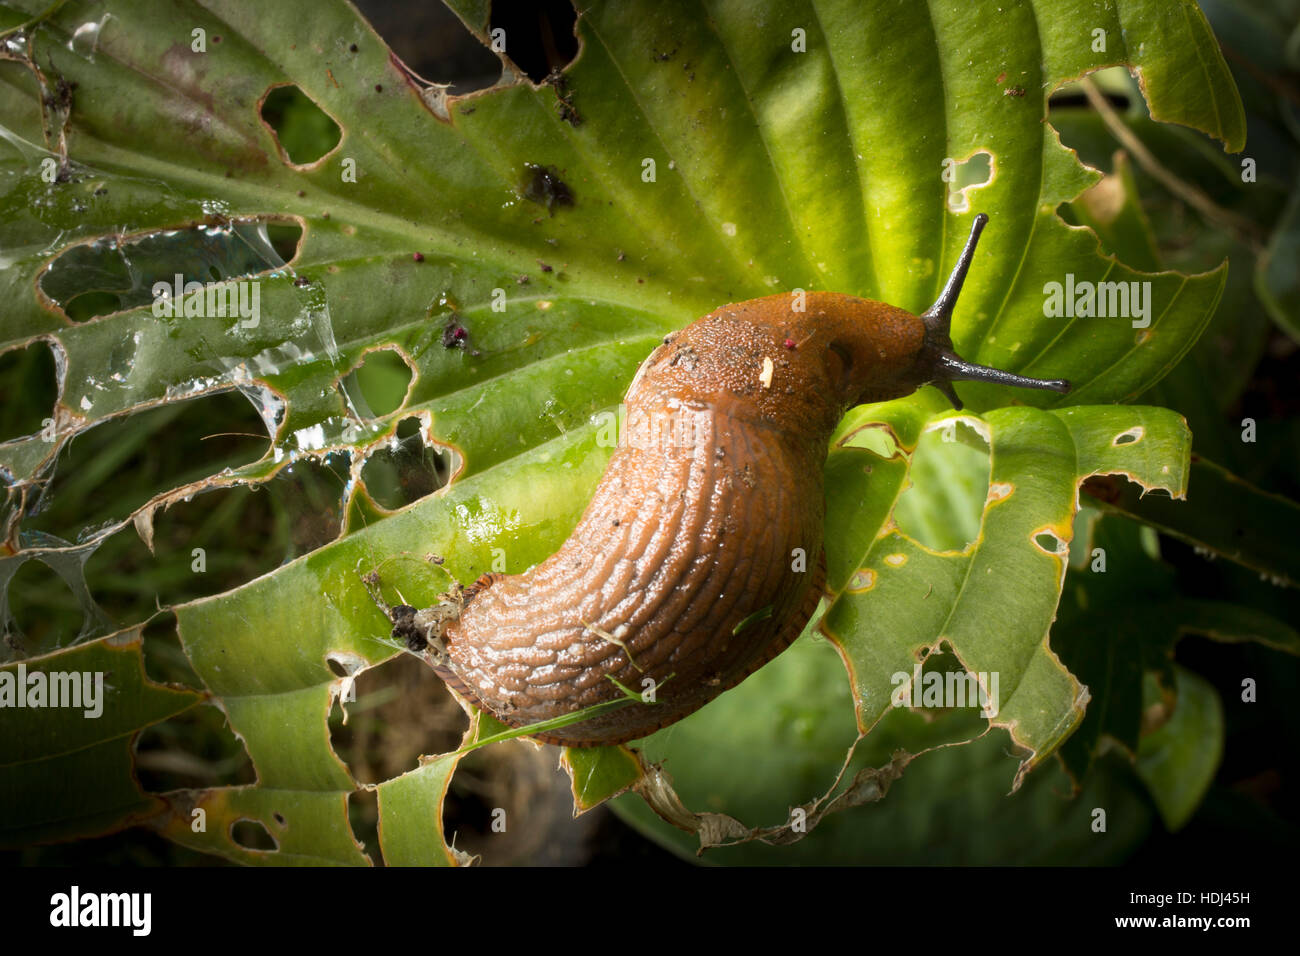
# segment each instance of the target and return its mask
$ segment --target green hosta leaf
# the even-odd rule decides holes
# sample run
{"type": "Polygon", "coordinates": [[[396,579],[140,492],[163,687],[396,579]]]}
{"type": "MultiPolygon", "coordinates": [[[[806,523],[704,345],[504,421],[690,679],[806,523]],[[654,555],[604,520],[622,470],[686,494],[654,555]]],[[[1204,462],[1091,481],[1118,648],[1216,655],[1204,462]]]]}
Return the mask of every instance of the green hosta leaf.
{"type": "Polygon", "coordinates": [[[181,713],[204,699],[203,693],[161,685],[146,678],[143,665],[141,628],[134,628],[87,643],[0,667],[0,712],[3,716],[3,732],[0,736],[0,846],[8,847],[111,832],[159,812],[163,801],[141,790],[131,769],[135,736],[145,727],[181,713]]]}
{"type": "Polygon", "coordinates": [[[1255,642],[1269,648],[1294,655],[1300,655],[1300,631],[1267,613],[1252,608],[1216,601],[1183,599],[1171,603],[1166,609],[1167,619],[1174,622],[1180,631],[1201,634],[1223,643],[1255,642]]]}
{"type": "MultiPolygon", "coordinates": [[[[331,748],[327,719],[331,703],[345,689],[349,678],[394,655],[386,636],[392,627],[368,594],[361,575],[377,569],[384,586],[421,605],[432,604],[447,582],[446,574],[424,560],[425,553],[447,554],[451,571],[469,580],[492,565],[491,546],[505,546],[516,571],[545,557],[546,544],[575,519],[572,485],[594,485],[609,453],[594,444],[594,430],[587,427],[528,455],[456,483],[438,501],[438,509],[410,509],[228,594],[178,608],[180,635],[196,671],[225,703],[233,729],[245,740],[258,776],[257,789],[275,790],[275,800],[306,798],[331,810],[333,828],[347,832],[346,796],[356,785],[331,748]],[[265,628],[269,620],[279,621],[281,639],[268,642],[265,628]],[[514,503],[513,490],[528,488],[530,494],[514,503]],[[332,660],[347,676],[338,678],[329,666],[332,660]]],[[[415,811],[420,801],[443,786],[456,761],[431,762],[380,789],[382,805],[403,816],[415,811]]],[[[426,861],[444,851],[414,843],[411,833],[431,834],[426,817],[414,823],[403,817],[383,831],[402,862],[426,861]]],[[[337,842],[338,862],[361,861],[349,843],[337,842]]],[[[239,855],[240,850],[228,842],[223,852],[239,855]]],[[[429,673],[431,693],[437,679],[429,673]]],[[[258,818],[274,834],[267,818],[258,818]]]]}
{"type": "MultiPolygon", "coordinates": [[[[1095,180],[1044,124],[1046,93],[1070,77],[1120,61],[1141,74],[1154,117],[1201,127],[1238,150],[1244,137],[1239,100],[1195,4],[1126,0],[1106,8],[1060,3],[584,3],[565,98],[509,74],[501,87],[459,100],[414,80],[352,8],[340,2],[178,1],[164,21],[145,0],[69,2],[10,42],[0,69],[0,292],[6,303],[0,348],[48,342],[62,370],[52,432],[0,445],[10,489],[10,548],[20,547],[21,519],[64,445],[88,426],[154,405],[239,388],[256,404],[273,443],[264,458],[183,488],[160,487],[148,504],[105,523],[80,544],[25,540],[31,553],[74,554],[133,522],[148,541],[155,508],[210,487],[268,481],[295,460],[341,449],[353,455],[346,531],[380,517],[359,480],[362,461],[416,415],[430,441],[454,450],[458,467],[452,487],[237,590],[178,609],[185,651],[245,742],[259,775],[256,787],[194,795],[220,825],[195,834],[180,802],[164,833],[236,859],[363,861],[346,823],[346,797],[357,785],[330,747],[325,717],[349,678],[393,654],[359,574],[372,568],[413,602],[431,601],[447,582],[422,559],[432,551],[463,581],[495,565],[518,572],[552,552],[576,521],[608,454],[594,439],[593,413],[613,406],[658,337],[723,303],[797,287],[858,293],[919,311],[931,302],[954,261],[976,206],[993,217],[958,310],[953,338],[968,359],[1076,382],[1071,404],[1134,398],[1190,349],[1217,302],[1224,275],[1139,274],[1101,255],[1092,234],[1064,226],[1054,212],[1095,180]],[[257,111],[263,96],[293,83],[340,127],[339,145],[312,165],[291,165],[257,111]],[[1150,282],[1150,325],[1136,329],[1128,318],[1044,318],[1044,285],[1073,279],[1150,282]],[[210,315],[156,318],[147,293],[177,273],[200,282],[247,280],[260,294],[257,322],[210,315]],[[380,418],[363,414],[345,382],[369,349],[394,347],[413,368],[404,407],[380,418]],[[957,203],[942,175],[948,166],[984,151],[992,179],[957,203]],[[530,167],[552,168],[574,203],[539,205],[530,167]],[[263,234],[268,222],[301,226],[301,246],[286,265],[263,234]],[[279,844],[273,853],[239,846],[229,824],[256,819],[279,844]],[[81,322],[76,295],[115,296],[118,310],[81,322]],[[1105,30],[1105,51],[1088,42],[1093,29],[1105,30]]],[[[934,573],[929,635],[891,633],[899,657],[945,633],[977,665],[1005,668],[1003,719],[1036,754],[1048,752],[1077,717],[1077,686],[1045,649],[1063,556],[1031,538],[1044,528],[1068,542],[1076,482],[1088,469],[1132,472],[1151,484],[1176,485],[1186,447],[1146,410],[1000,408],[1012,394],[989,385],[960,385],[991,441],[993,481],[1016,489],[984,514],[981,546],[964,558],[928,553],[898,536],[879,540],[922,430],[941,407],[930,392],[853,418],[888,423],[897,452],[886,462],[842,428],[828,471],[828,560],[843,616],[856,601],[852,576],[865,566],[916,601],[922,567],[934,573]],[[977,630],[992,612],[1015,627],[1004,646],[977,630]],[[1115,432],[1146,424],[1143,443],[1109,452],[1115,432]],[[899,552],[910,558],[902,571],[878,562],[899,552]]],[[[455,4],[472,29],[485,26],[485,4],[455,4]]],[[[1031,406],[1064,406],[1059,395],[1016,393],[1031,406]]],[[[612,793],[633,777],[625,765],[599,792],[612,793]]],[[[837,621],[851,647],[860,629],[837,621]]],[[[44,2],[11,4],[33,16],[44,2]]]]}
{"type": "MultiPolygon", "coordinates": [[[[750,39],[754,10],[669,3],[650,16],[636,4],[594,5],[579,23],[583,50],[568,79],[583,123],[561,122],[552,89],[518,84],[451,109],[450,123],[436,120],[447,105],[415,88],[352,10],[328,3],[302,18],[289,3],[270,13],[235,3],[188,7],[193,25],[223,39],[203,54],[148,26],[147,6],[123,1],[94,37],[93,50],[66,41],[87,16],[75,2],[29,34],[31,47],[79,91],[70,121],[80,168],[72,183],[43,184],[33,76],[15,61],[0,78],[11,86],[2,120],[19,137],[7,171],[5,246],[24,251],[3,274],[16,295],[6,325],[11,339],[45,333],[67,350],[59,439],[94,421],[146,403],[245,383],[266,401],[268,386],[289,400],[276,434],[283,456],[345,444],[371,447],[387,429],[349,430],[346,400],[334,384],[371,346],[399,345],[417,366],[409,410],[452,392],[474,405],[491,377],[587,345],[606,350],[631,331],[646,335],[681,325],[721,302],[797,286],[858,292],[920,311],[935,296],[966,228],[945,209],[944,159],[991,152],[994,177],[978,196],[994,221],[967,291],[955,338],[972,359],[1075,380],[1076,401],[1122,399],[1160,375],[1189,347],[1218,295],[1222,277],[1153,276],[1153,325],[1137,337],[1124,321],[1041,322],[1044,280],[1134,277],[1098,254],[1090,236],[1064,228],[1051,211],[1092,181],[1043,125],[1041,88],[1125,56],[1143,73],[1155,116],[1198,125],[1237,146],[1241,109],[1195,6],[1131,3],[1085,24],[1108,32],[1108,53],[1093,53],[1071,11],[973,4],[897,13],[872,5],[773,8],[765,19],[767,43],[750,39]],[[73,328],[24,290],[55,257],[50,276],[89,283],[77,241],[212,219],[216,207],[226,218],[277,216],[308,225],[290,271],[263,261],[262,321],[252,330],[222,318],[159,322],[143,307],[73,328]],[[291,80],[341,124],[343,140],[331,154],[305,170],[284,163],[254,107],[267,88],[291,80]],[[553,217],[518,195],[529,162],[563,169],[578,201],[553,217]],[[439,348],[438,303],[458,305],[480,359],[439,348]],[[206,129],[212,147],[197,154],[158,115],[206,129]],[[245,39],[279,35],[296,38],[273,58],[245,39]],[[504,318],[491,310],[493,288],[512,292],[504,318]],[[665,167],[654,183],[641,182],[643,158],[665,167]],[[789,52],[794,28],[809,34],[807,53],[789,52]],[[356,163],[357,182],[343,181],[342,160],[356,163]],[[875,55],[843,63],[863,43],[875,55]],[[1177,97],[1161,84],[1178,75],[1177,97]],[[293,272],[314,285],[297,289],[293,272]]],[[[19,443],[7,458],[19,478],[34,475],[42,445],[19,443]]],[[[626,354],[609,384],[595,399],[614,401],[638,357],[626,354]]],[[[140,287],[172,276],[155,263],[132,266],[140,287]]],[[[464,442],[468,468],[482,467],[485,444],[464,442]]],[[[985,408],[1006,393],[968,386],[985,408]]],[[[477,417],[513,406],[488,399],[477,417]]]]}
{"type": "MultiPolygon", "coordinates": [[[[946,645],[999,703],[993,722],[1010,730],[1013,740],[1028,751],[1021,775],[1057,748],[1081,720],[1089,693],[1052,653],[1047,640],[1064,578],[1079,485],[1092,474],[1124,474],[1148,491],[1156,489],[1176,498],[1185,497],[1190,438],[1178,415],[1163,409],[1136,408],[1075,408],[1052,412],[1010,407],[967,422],[988,439],[990,454],[988,493],[978,537],[963,551],[934,551],[888,525],[857,559],[857,567],[820,624],[842,648],[853,679],[860,728],[869,730],[913,683],[913,673],[925,651],[946,645]]],[[[828,487],[829,499],[858,496],[854,482],[828,487]]]]}
{"type": "Polygon", "coordinates": [[[0,4],[0,35],[20,27],[30,19],[29,15],[22,11],[13,8],[6,4],[0,4]]]}
{"type": "Polygon", "coordinates": [[[571,778],[575,813],[585,812],[637,784],[643,777],[644,768],[636,754],[625,747],[566,748],[562,761],[571,778]]]}
{"type": "Polygon", "coordinates": [[[1297,281],[1293,264],[1300,255],[1300,197],[1293,185],[1291,196],[1263,254],[1257,260],[1255,282],[1257,294],[1275,321],[1295,339],[1300,339],[1300,285],[1297,281]]]}
{"type": "Polygon", "coordinates": [[[1191,462],[1191,487],[1198,507],[1184,508],[1175,503],[1141,495],[1125,484],[1109,480],[1089,482],[1089,491],[1108,509],[1131,516],[1188,543],[1251,568],[1275,583],[1295,586],[1300,580],[1300,553],[1293,544],[1300,538],[1300,505],[1290,499],[1258,489],[1209,460],[1198,457],[1191,462]]]}
{"type": "MultiPolygon", "coordinates": [[[[385,863],[391,866],[414,865],[460,865],[468,862],[462,854],[447,845],[442,826],[442,807],[453,774],[463,754],[459,751],[423,759],[417,769],[377,785],[380,819],[379,840],[385,863]]],[[[462,747],[506,728],[487,714],[474,715],[464,738],[462,747]]]]}
{"type": "Polygon", "coordinates": [[[1170,687],[1175,683],[1173,654],[1176,643],[1189,632],[1227,643],[1250,641],[1291,654],[1300,654],[1300,632],[1262,611],[1226,602],[1181,597],[1176,590],[1173,569],[1160,562],[1156,532],[1121,515],[1100,514],[1090,509],[1080,514],[1080,539],[1076,540],[1051,643],[1069,670],[1089,687],[1096,701],[1061,751],[1066,767],[1077,782],[1084,780],[1105,738],[1122,746],[1129,755],[1138,755],[1145,706],[1142,690],[1144,675],[1156,675],[1170,687]]]}
{"type": "Polygon", "coordinates": [[[347,825],[348,792],[338,791],[260,786],[217,788],[199,791],[180,791],[167,794],[168,812],[150,822],[161,834],[181,845],[249,865],[365,865],[368,861],[347,825]],[[271,848],[254,848],[241,843],[236,829],[239,825],[260,827],[273,843],[271,848]]]}
{"type": "MultiPolygon", "coordinates": [[[[1147,785],[1168,829],[1177,831],[1190,819],[1211,783],[1222,757],[1224,740],[1224,714],[1218,694],[1208,681],[1182,667],[1176,667],[1173,709],[1161,725],[1143,738],[1137,757],[1137,772],[1147,785]]],[[[1161,695],[1155,679],[1148,675],[1144,684],[1144,705],[1159,706],[1161,695]]]]}
{"type": "Polygon", "coordinates": [[[1119,260],[1148,271],[1160,269],[1160,260],[1155,237],[1146,214],[1142,208],[1128,154],[1118,150],[1114,154],[1114,170],[1072,203],[1071,208],[1080,221],[1097,233],[1103,246],[1119,260]]]}
{"type": "Polygon", "coordinates": [[[1148,670],[1168,674],[1173,646],[1179,635],[1175,619],[1170,619],[1168,605],[1173,592],[1172,573],[1148,549],[1155,534],[1134,522],[1088,510],[1075,525],[1082,539],[1072,543],[1072,556],[1052,637],[1053,646],[1069,670],[1088,686],[1097,703],[1089,707],[1079,727],[1061,749],[1065,765],[1077,781],[1083,780],[1097,753],[1103,734],[1122,745],[1130,755],[1137,751],[1142,713],[1142,674],[1148,670]]]}
{"type": "MultiPolygon", "coordinates": [[[[1018,791],[1007,795],[1017,762],[1009,758],[1007,734],[999,729],[963,746],[942,746],[978,735],[980,722],[970,711],[923,715],[892,708],[854,753],[847,777],[863,769],[885,766],[900,750],[917,754],[883,799],[852,811],[829,814],[799,842],[779,847],[752,842],[708,850],[704,863],[876,865],[1048,863],[1077,865],[1118,862],[1145,836],[1154,815],[1137,782],[1128,780],[1119,761],[1109,761],[1105,773],[1095,773],[1075,800],[1068,799],[1069,779],[1051,761],[1029,777],[1018,791]],[[1099,805],[1108,808],[1108,833],[1093,832],[1091,810],[1099,805]]],[[[676,791],[689,807],[726,814],[751,824],[790,825],[791,808],[830,788],[857,733],[848,705],[851,693],[840,659],[829,643],[807,633],[767,667],[691,716],[643,741],[645,757],[670,769],[676,791]]],[[[617,813],[653,839],[693,860],[701,840],[657,817],[640,797],[630,793],[611,802],[617,813]]]]}

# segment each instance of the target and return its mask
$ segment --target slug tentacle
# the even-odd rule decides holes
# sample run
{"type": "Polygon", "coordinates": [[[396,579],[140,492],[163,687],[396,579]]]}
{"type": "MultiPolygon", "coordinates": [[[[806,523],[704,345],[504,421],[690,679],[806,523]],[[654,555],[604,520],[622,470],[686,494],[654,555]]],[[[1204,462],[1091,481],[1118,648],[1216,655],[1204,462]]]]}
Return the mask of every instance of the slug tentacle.
{"type": "Polygon", "coordinates": [[[902,397],[930,383],[961,408],[951,382],[970,379],[1066,391],[1068,382],[1031,379],[966,362],[953,352],[949,323],[987,216],[977,216],[961,257],[934,306],[919,317],[895,306],[836,293],[781,294],[723,306],[667,338],[643,363],[626,395],[627,428],[573,534],[554,555],[521,575],[486,575],[438,608],[393,608],[394,633],[407,639],[453,688],[509,725],[525,726],[625,697],[624,687],[643,693],[643,700],[538,736],[548,742],[582,746],[622,743],[679,720],[752,673],[795,640],[815,610],[825,583],[823,474],[829,437],[849,406],[902,397]]]}
{"type": "Polygon", "coordinates": [[[1064,393],[1071,389],[1067,380],[1044,380],[1031,378],[968,362],[955,353],[950,334],[952,314],[971,264],[979,237],[988,221],[988,215],[981,213],[975,217],[966,243],[954,269],[935,303],[920,316],[925,326],[925,344],[917,365],[928,371],[930,377],[925,384],[930,384],[941,390],[958,411],[964,407],[952,386],[953,381],[983,381],[1013,386],[1053,390],[1064,393]]]}

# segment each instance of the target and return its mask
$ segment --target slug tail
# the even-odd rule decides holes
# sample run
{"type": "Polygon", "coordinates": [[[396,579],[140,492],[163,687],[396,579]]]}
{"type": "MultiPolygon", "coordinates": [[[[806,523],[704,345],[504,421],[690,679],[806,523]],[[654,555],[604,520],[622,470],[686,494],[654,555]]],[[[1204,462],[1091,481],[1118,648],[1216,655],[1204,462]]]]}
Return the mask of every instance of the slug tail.
{"type": "MultiPolygon", "coordinates": [[[[826,557],[823,549],[810,584],[798,609],[790,614],[770,640],[758,652],[750,663],[724,684],[719,692],[738,685],[789,647],[800,635],[815,612],[825,592],[827,573],[826,557]]],[[[614,746],[641,739],[681,719],[681,715],[668,712],[666,718],[640,730],[633,736],[617,736],[605,734],[591,740],[575,739],[571,736],[553,736],[544,732],[528,735],[533,739],[542,743],[565,747],[614,746]]],[[[507,714],[495,713],[483,704],[472,689],[449,668],[442,666],[433,666],[434,673],[468,703],[513,729],[520,729],[527,726],[524,722],[507,714]]],[[[489,587],[492,582],[489,578],[501,576],[485,575],[470,588],[480,585],[489,587]]]]}

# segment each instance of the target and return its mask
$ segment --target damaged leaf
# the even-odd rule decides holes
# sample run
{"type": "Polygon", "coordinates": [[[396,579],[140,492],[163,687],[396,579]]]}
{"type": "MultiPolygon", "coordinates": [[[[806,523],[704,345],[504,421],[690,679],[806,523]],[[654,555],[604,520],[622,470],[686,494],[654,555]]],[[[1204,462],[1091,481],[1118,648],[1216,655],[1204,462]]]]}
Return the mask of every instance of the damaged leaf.
{"type": "Polygon", "coordinates": [[[146,727],[186,711],[204,700],[206,695],[183,688],[160,685],[146,677],[142,660],[143,628],[137,627],[30,660],[0,665],[0,703],[4,716],[4,733],[0,735],[0,847],[10,848],[108,833],[150,818],[162,809],[164,800],[141,790],[131,766],[135,736],[146,727]],[[70,786],[71,781],[93,781],[93,786],[70,786]]]}
{"type": "MultiPolygon", "coordinates": [[[[998,722],[1027,754],[1021,772],[1044,758],[1077,723],[1087,694],[1047,646],[1081,477],[1117,473],[1181,494],[1189,447],[1175,415],[1106,405],[1138,396],[1191,348],[1219,298],[1225,274],[1140,273],[1101,254],[1092,233],[1067,227],[1052,211],[1096,180],[1043,122],[1046,92],[1069,78],[1118,61],[1139,72],[1155,117],[1201,127],[1238,150],[1244,135],[1239,101],[1205,22],[1193,4],[1124,0],[1103,13],[1110,53],[1078,43],[1079,18],[1048,3],[843,8],[794,4],[582,3],[578,56],[559,81],[533,86],[508,62],[498,86],[460,99],[414,77],[348,3],[180,2],[170,18],[206,32],[206,49],[159,25],[146,0],[56,4],[24,0],[0,51],[0,292],[5,302],[0,349],[47,343],[57,362],[57,397],[41,432],[0,444],[7,495],[0,583],[24,560],[78,556],[124,531],[152,543],[158,511],[206,490],[269,484],[296,465],[347,456],[333,541],[240,588],[176,605],[184,653],[249,750],[256,785],[174,793],[152,821],[171,840],[246,863],[366,862],[346,813],[358,784],[330,744],[327,714],[359,674],[394,655],[386,622],[360,580],[373,570],[415,604],[504,563],[514,573],[549,556],[575,523],[610,454],[598,416],[616,407],[639,364],[665,334],[725,303],[800,287],[852,292],[921,312],[947,276],[969,220],[948,210],[944,160],[987,152],[991,179],[966,197],[992,220],[956,317],[955,344],[969,360],[1076,383],[1072,395],[1016,394],[983,383],[959,386],[990,449],[991,494],[972,550],[931,554],[888,522],[920,436],[941,411],[932,393],[854,413],[828,463],[828,563],[835,599],[824,621],[852,668],[854,697],[838,700],[840,726],[868,729],[886,711],[890,667],[910,670],[917,648],[947,642],[968,667],[1003,674],[998,722]],[[76,536],[25,533],[64,448],[88,428],[219,391],[243,394],[255,409],[270,445],[264,454],[178,487],[165,486],[76,536]],[[426,444],[453,462],[447,486],[393,512],[368,495],[362,469],[414,417],[426,444]],[[1069,272],[1077,282],[1124,281],[1148,290],[1135,317],[1044,317],[1044,286],[1069,272]],[[312,160],[287,150],[262,112],[269,94],[290,85],[339,127],[338,145],[312,160]],[[382,416],[352,400],[347,378],[372,350],[395,349],[412,370],[403,402],[382,416]],[[854,435],[885,424],[898,452],[886,460],[853,443],[854,435]],[[265,829],[274,849],[239,841],[243,821],[265,829]],[[806,53],[786,55],[793,28],[808,31],[806,53]],[[273,232],[286,223],[302,231],[291,250],[273,232]],[[1142,440],[1112,448],[1113,439],[1138,427],[1142,440]],[[1006,626],[995,642],[979,626],[992,619],[1006,626]],[[895,599],[923,609],[903,622],[895,599]],[[212,822],[201,832],[190,825],[195,808],[212,822]]],[[[434,816],[453,766],[445,755],[380,786],[382,851],[409,862],[451,859],[434,816]]],[[[645,778],[626,753],[570,754],[576,804],[584,809],[645,778]]],[[[890,752],[854,770],[822,810],[865,801],[898,782],[890,752]]],[[[471,31],[485,31],[487,4],[452,3],[471,31]]],[[[824,791],[823,761],[808,760],[803,797],[824,791]]],[[[113,773],[130,775],[130,750],[118,748],[113,773]]],[[[729,840],[760,831],[716,822],[729,840]]]]}

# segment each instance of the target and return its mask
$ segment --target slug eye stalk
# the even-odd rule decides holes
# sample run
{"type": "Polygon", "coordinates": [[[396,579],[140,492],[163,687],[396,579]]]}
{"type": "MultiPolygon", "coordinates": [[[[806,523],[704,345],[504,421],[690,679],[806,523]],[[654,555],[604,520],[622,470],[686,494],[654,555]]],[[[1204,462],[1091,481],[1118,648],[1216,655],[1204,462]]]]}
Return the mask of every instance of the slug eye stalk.
{"type": "Polygon", "coordinates": [[[939,389],[958,411],[964,407],[950,383],[956,381],[982,381],[1012,386],[1043,389],[1066,393],[1072,387],[1067,380],[1043,380],[1020,375],[966,361],[955,353],[950,334],[952,314],[971,264],[979,237],[988,221],[988,215],[981,213],[974,218],[969,236],[957,263],[935,303],[918,317],[925,323],[926,334],[924,347],[918,361],[931,377],[928,383],[939,389]]]}

